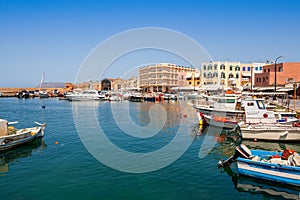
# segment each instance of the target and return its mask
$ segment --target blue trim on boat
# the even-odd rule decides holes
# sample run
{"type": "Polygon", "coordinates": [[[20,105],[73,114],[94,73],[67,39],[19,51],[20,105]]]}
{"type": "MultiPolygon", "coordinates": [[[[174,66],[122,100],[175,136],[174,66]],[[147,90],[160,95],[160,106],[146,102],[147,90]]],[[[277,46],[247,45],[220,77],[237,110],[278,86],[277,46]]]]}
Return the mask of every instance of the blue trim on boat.
{"type": "Polygon", "coordinates": [[[281,183],[290,184],[298,186],[300,186],[300,180],[296,180],[294,179],[281,177],[274,175],[270,175],[258,172],[255,172],[250,170],[242,169],[238,168],[238,173],[244,175],[257,178],[273,181],[281,183]]]}
{"type": "Polygon", "coordinates": [[[247,159],[242,158],[238,158],[237,161],[249,164],[251,167],[260,168],[266,169],[274,171],[278,171],[295,174],[300,176],[300,167],[291,166],[287,166],[274,163],[271,163],[259,161],[254,161],[247,159]]]}

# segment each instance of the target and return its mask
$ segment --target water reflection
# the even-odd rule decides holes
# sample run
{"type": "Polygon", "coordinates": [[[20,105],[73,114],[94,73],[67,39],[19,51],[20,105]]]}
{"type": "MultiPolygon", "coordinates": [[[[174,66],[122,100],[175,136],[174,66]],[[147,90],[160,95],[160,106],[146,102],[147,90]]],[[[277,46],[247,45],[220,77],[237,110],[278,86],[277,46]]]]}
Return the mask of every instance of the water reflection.
{"type": "Polygon", "coordinates": [[[267,198],[286,199],[299,199],[299,190],[296,186],[284,185],[274,182],[270,182],[258,179],[245,176],[238,175],[232,168],[228,167],[224,167],[226,168],[222,168],[221,172],[224,172],[228,174],[231,178],[235,189],[240,192],[247,192],[255,194],[259,194],[263,195],[267,198]]]}
{"type": "Polygon", "coordinates": [[[31,156],[33,152],[44,151],[42,150],[46,149],[46,145],[44,142],[43,138],[37,138],[29,144],[25,146],[20,147],[15,149],[13,149],[3,152],[0,153],[0,173],[3,173],[9,171],[9,163],[11,163],[18,159],[29,157],[31,156]]]}
{"type": "Polygon", "coordinates": [[[296,143],[285,143],[279,142],[281,143],[273,142],[263,142],[257,141],[259,142],[249,141],[246,140],[242,142],[250,149],[259,149],[263,150],[278,151],[282,151],[286,149],[290,149],[295,151],[296,152],[300,153],[300,145],[296,143]]]}

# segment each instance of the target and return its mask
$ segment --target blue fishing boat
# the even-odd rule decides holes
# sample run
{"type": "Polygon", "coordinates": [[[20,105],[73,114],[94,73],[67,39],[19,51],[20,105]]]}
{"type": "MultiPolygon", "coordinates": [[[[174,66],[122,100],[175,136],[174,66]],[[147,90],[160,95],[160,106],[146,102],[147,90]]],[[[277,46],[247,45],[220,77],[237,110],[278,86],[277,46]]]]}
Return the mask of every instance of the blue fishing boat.
{"type": "Polygon", "coordinates": [[[283,152],[272,151],[258,150],[249,150],[246,146],[242,144],[236,148],[235,154],[225,161],[220,161],[218,166],[230,166],[231,163],[235,161],[237,162],[237,170],[239,175],[243,175],[266,180],[271,181],[297,186],[300,186],[300,158],[299,154],[290,150],[286,150],[283,152]]]}

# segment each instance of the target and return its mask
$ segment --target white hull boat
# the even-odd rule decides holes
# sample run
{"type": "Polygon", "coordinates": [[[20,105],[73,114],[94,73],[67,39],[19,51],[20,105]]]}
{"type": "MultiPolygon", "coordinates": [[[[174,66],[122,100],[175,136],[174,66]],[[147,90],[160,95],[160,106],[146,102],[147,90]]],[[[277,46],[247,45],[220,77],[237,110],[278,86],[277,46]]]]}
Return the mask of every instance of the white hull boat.
{"type": "Polygon", "coordinates": [[[292,125],[272,124],[255,124],[257,125],[251,124],[253,125],[242,125],[240,126],[241,134],[242,139],[259,140],[281,141],[294,141],[292,142],[300,141],[300,127],[293,127],[292,125]]]}
{"type": "Polygon", "coordinates": [[[98,100],[102,100],[102,101],[106,100],[106,99],[105,95],[99,94],[100,93],[96,90],[86,90],[82,92],[78,92],[69,94],[66,95],[66,99],[72,101],[85,101],[98,100]]]}
{"type": "Polygon", "coordinates": [[[28,128],[20,129],[18,130],[11,126],[7,127],[8,122],[5,120],[0,120],[0,147],[0,151],[3,151],[14,148],[18,146],[23,145],[32,141],[37,138],[42,137],[44,136],[44,132],[45,124],[41,124],[36,122],[39,126],[28,128]]]}

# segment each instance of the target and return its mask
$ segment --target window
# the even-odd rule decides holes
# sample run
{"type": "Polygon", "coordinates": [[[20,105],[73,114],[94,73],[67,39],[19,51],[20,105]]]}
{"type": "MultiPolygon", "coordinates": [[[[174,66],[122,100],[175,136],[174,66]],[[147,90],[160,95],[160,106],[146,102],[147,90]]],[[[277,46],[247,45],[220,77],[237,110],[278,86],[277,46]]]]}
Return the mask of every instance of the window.
{"type": "Polygon", "coordinates": [[[264,73],[266,73],[266,69],[264,69],[264,73]]]}
{"type": "Polygon", "coordinates": [[[225,71],[225,65],[223,64],[220,65],[220,70],[224,69],[225,71]]]}
{"type": "Polygon", "coordinates": [[[203,70],[206,70],[206,65],[204,65],[203,68],[203,70]]]}
{"type": "Polygon", "coordinates": [[[268,72],[270,72],[270,68],[268,68],[268,72]]]}
{"type": "Polygon", "coordinates": [[[206,73],[203,73],[203,77],[205,78],[206,77],[206,73]]]}
{"type": "Polygon", "coordinates": [[[279,67],[279,72],[282,72],[283,71],[282,67],[279,67]]]}
{"type": "Polygon", "coordinates": [[[233,68],[232,65],[230,65],[229,69],[231,72],[233,68]]]}
{"type": "Polygon", "coordinates": [[[262,71],[262,66],[261,67],[260,65],[259,70],[262,71]]]}
{"type": "Polygon", "coordinates": [[[261,109],[265,109],[265,107],[263,101],[257,101],[258,108],[261,109]]]}
{"type": "Polygon", "coordinates": [[[238,65],[235,67],[235,71],[240,71],[240,67],[238,65]]]}
{"type": "Polygon", "coordinates": [[[251,71],[251,67],[249,67],[248,66],[247,71],[251,71]]]}
{"type": "Polygon", "coordinates": [[[221,78],[225,78],[225,73],[223,72],[221,72],[221,78]]]}
{"type": "Polygon", "coordinates": [[[208,66],[208,70],[212,70],[212,65],[210,63],[208,66]]]}
{"type": "Polygon", "coordinates": [[[254,106],[254,103],[253,102],[249,102],[248,101],[247,106],[254,106]]]}
{"type": "Polygon", "coordinates": [[[239,77],[239,73],[236,73],[236,79],[240,78],[239,77]]]}
{"type": "Polygon", "coordinates": [[[189,82],[189,85],[191,85],[191,82],[189,82]]]}
{"type": "Polygon", "coordinates": [[[246,67],[242,67],[242,71],[246,71],[246,67]]]}
{"type": "Polygon", "coordinates": [[[214,70],[217,70],[217,64],[214,65],[214,70]]]}
{"type": "Polygon", "coordinates": [[[268,82],[268,77],[266,77],[266,81],[268,82]]]}
{"type": "Polygon", "coordinates": [[[215,73],[215,77],[218,77],[218,73],[216,71],[215,73]]]}
{"type": "Polygon", "coordinates": [[[210,71],[207,76],[207,78],[212,78],[212,73],[210,71]]]}
{"type": "Polygon", "coordinates": [[[258,82],[258,78],[256,78],[256,82],[258,82]]]}
{"type": "Polygon", "coordinates": [[[258,67],[255,67],[255,71],[258,71],[258,67]]]}

